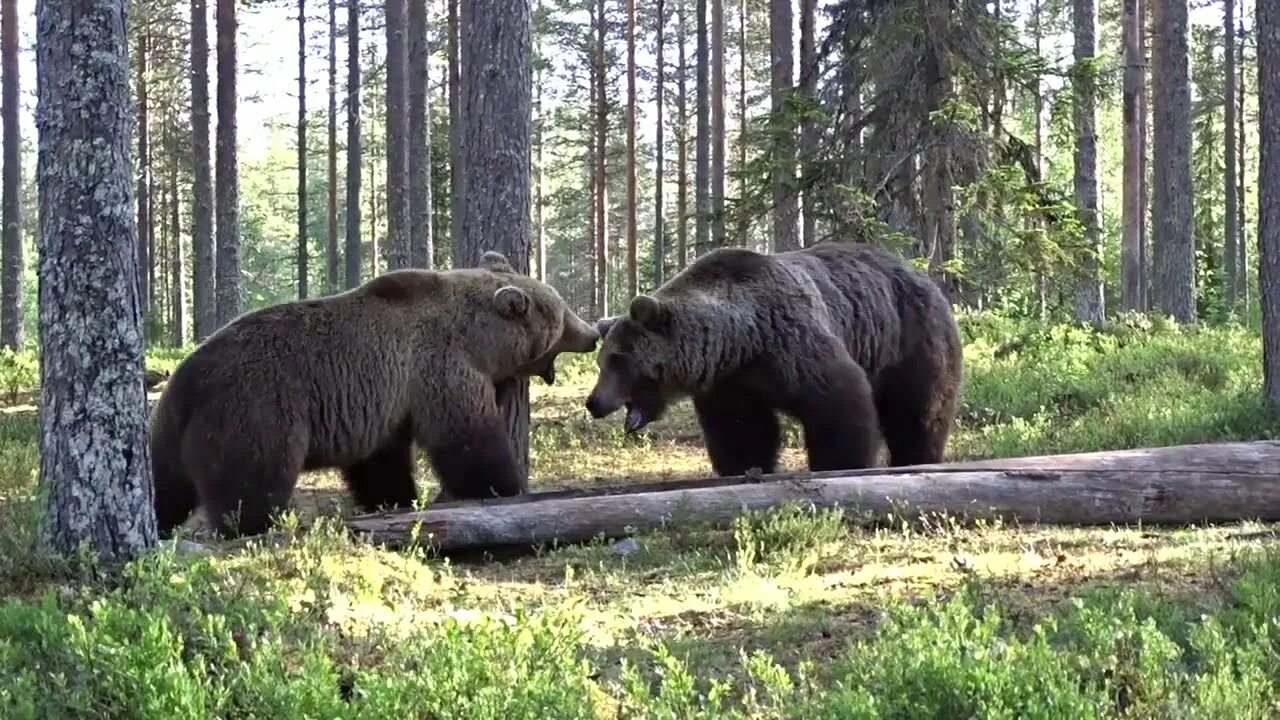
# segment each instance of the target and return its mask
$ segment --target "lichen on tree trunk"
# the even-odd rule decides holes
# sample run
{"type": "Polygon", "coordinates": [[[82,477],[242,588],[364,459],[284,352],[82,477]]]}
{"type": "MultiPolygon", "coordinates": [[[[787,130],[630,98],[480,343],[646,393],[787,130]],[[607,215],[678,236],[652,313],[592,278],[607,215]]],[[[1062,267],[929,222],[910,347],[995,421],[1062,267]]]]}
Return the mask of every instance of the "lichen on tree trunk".
{"type": "Polygon", "coordinates": [[[124,0],[43,0],[37,4],[38,183],[41,218],[39,242],[39,319],[41,354],[41,483],[45,492],[41,537],[47,550],[66,556],[84,545],[106,559],[130,559],[156,543],[143,371],[144,356],[130,145],[132,120],[124,0]]]}
{"type": "MultiPolygon", "coordinates": [[[[460,267],[476,267],[484,251],[492,249],[504,253],[517,271],[527,274],[531,216],[532,61],[530,0],[503,3],[499,0],[470,0],[462,5],[461,26],[467,30],[462,35],[461,116],[465,118],[463,148],[467,193],[463,207],[462,236],[457,252],[460,267]]],[[[499,402],[508,419],[519,462],[528,470],[529,413],[528,380],[506,382],[498,388],[499,402]]]]}

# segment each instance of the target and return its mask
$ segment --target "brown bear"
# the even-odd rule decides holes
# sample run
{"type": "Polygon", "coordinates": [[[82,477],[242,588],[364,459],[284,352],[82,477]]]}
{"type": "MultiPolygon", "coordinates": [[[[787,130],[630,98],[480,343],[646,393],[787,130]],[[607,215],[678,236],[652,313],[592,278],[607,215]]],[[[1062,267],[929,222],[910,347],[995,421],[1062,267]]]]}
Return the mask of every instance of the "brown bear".
{"type": "Polygon", "coordinates": [[[591,352],[599,339],[595,328],[577,316],[551,286],[515,272],[500,253],[488,252],[478,268],[433,271],[412,269],[388,272],[355,289],[320,299],[284,303],[244,314],[211,336],[177,367],[152,414],[150,436],[157,522],[165,538],[201,504],[213,529],[224,536],[261,533],[273,514],[287,506],[301,471],[339,467],[357,505],[366,510],[409,507],[418,497],[414,478],[413,443],[425,449],[448,497],[471,498],[520,494],[527,481],[518,471],[506,420],[495,402],[496,388],[510,379],[537,375],[553,383],[555,357],[562,352],[591,352]]]}
{"type": "Polygon", "coordinates": [[[802,426],[810,471],[873,467],[883,439],[894,465],[940,462],[957,409],[963,362],[960,334],[948,300],[930,277],[884,249],[852,243],[823,243],[806,249],[767,255],[744,249],[720,249],[705,254],[649,296],[635,297],[627,315],[603,319],[596,325],[602,336],[598,379],[585,404],[596,419],[626,407],[625,429],[631,433],[660,418],[671,401],[691,395],[713,470],[720,476],[775,472],[781,440],[777,410],[796,418],[802,426]]]}

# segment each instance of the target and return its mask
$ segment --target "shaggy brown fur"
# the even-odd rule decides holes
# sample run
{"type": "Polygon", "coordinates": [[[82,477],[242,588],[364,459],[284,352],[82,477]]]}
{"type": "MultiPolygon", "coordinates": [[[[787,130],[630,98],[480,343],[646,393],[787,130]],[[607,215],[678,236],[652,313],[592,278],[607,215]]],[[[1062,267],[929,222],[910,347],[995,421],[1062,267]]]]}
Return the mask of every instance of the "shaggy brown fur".
{"type": "Polygon", "coordinates": [[[776,410],[795,417],[803,426],[809,467],[813,471],[872,467],[883,438],[894,466],[941,461],[955,414],[962,380],[962,345],[949,302],[930,277],[885,250],[858,244],[834,243],[769,256],[744,249],[720,249],[704,255],[650,296],[635,297],[626,316],[603,319],[597,326],[604,338],[599,356],[600,375],[585,405],[597,419],[626,406],[626,428],[633,432],[660,418],[670,401],[691,395],[714,470],[721,475],[740,475],[753,468],[774,472],[781,440],[776,410]]]}
{"type": "Polygon", "coordinates": [[[245,314],[211,336],[176,368],[153,413],[150,434],[158,525],[166,537],[201,504],[213,528],[225,535],[256,534],[266,529],[271,515],[287,506],[299,473],[313,469],[340,467],[357,504],[364,509],[409,506],[418,496],[413,474],[413,442],[426,450],[446,492],[458,499],[519,494],[526,483],[515,460],[506,421],[495,403],[495,385],[518,376],[539,376],[554,382],[554,360],[560,352],[591,352],[599,336],[595,329],[572,312],[552,287],[514,272],[500,253],[486,253],[480,268],[444,271],[404,270],[386,273],[353,290],[321,299],[285,303],[245,314]]]}

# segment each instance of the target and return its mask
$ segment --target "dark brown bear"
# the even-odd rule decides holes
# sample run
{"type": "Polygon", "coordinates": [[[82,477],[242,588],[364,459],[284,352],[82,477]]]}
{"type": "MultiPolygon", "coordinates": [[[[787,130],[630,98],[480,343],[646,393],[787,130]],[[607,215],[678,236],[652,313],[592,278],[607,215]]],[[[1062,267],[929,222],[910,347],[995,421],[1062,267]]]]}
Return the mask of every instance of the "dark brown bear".
{"type": "Polygon", "coordinates": [[[883,438],[894,465],[940,462],[956,412],[963,365],[960,335],[947,299],[929,276],[886,250],[857,244],[833,243],[770,256],[743,249],[721,249],[705,254],[651,295],[634,298],[628,315],[601,320],[597,327],[604,338],[599,356],[599,378],[585,405],[596,419],[626,407],[626,429],[633,432],[660,418],[669,402],[691,395],[714,471],[721,476],[740,475],[753,468],[774,473],[781,441],[777,410],[802,423],[809,468],[814,471],[873,467],[883,438]]]}
{"type": "Polygon", "coordinates": [[[596,329],[573,313],[553,287],[514,272],[500,253],[486,253],[479,268],[444,271],[403,270],[386,273],[353,290],[322,299],[284,303],[245,314],[211,336],[176,368],[153,413],[150,436],[158,527],[167,538],[201,504],[211,525],[222,535],[258,534],[267,528],[270,516],[287,506],[300,472],[336,466],[361,509],[408,507],[418,498],[413,472],[413,442],[425,449],[447,495],[457,498],[517,495],[526,481],[518,471],[506,421],[495,403],[495,385],[516,377],[539,375],[551,383],[558,353],[592,351],[598,338],[596,329]]]}

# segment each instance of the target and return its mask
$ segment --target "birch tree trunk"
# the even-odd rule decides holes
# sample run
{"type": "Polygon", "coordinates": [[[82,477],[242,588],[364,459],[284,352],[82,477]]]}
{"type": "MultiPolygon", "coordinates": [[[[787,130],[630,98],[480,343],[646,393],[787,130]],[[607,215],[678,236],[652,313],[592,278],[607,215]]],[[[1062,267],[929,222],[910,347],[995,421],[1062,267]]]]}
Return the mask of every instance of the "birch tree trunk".
{"type": "Polygon", "coordinates": [[[362,265],[361,221],[361,161],[360,69],[359,54],[360,11],[359,0],[348,0],[347,11],[347,138],[346,161],[346,232],[344,253],[345,267],[345,287],[349,289],[357,287],[361,283],[362,265]]]}
{"type": "Polygon", "coordinates": [[[1078,215],[1084,230],[1085,253],[1079,269],[1082,276],[1077,287],[1076,317],[1080,322],[1101,323],[1105,314],[1104,299],[1099,259],[1101,253],[1098,209],[1096,75],[1093,65],[1096,53],[1096,28],[1097,12],[1094,0],[1074,0],[1074,50],[1075,72],[1073,76],[1075,141],[1074,164],[1074,181],[1078,215]]]}
{"type": "Polygon", "coordinates": [[[208,76],[208,13],[206,0],[191,0],[191,116],[193,192],[193,227],[192,231],[193,275],[193,312],[195,341],[202,341],[217,330],[215,262],[212,171],[210,153],[210,122],[208,76]]]}
{"type": "Polygon", "coordinates": [[[217,62],[217,115],[216,148],[217,182],[215,191],[217,254],[216,258],[217,326],[225,325],[241,313],[243,299],[239,226],[237,141],[236,46],[237,24],[236,12],[238,0],[216,0],[217,62]]]}
{"type": "Polygon", "coordinates": [[[1280,401],[1280,5],[1272,0],[1258,0],[1256,11],[1256,26],[1258,54],[1258,89],[1260,156],[1258,198],[1259,206],[1259,288],[1263,325],[1264,384],[1267,397],[1273,401],[1280,401]]]}
{"type": "MultiPolygon", "coordinates": [[[[530,221],[530,162],[532,74],[530,0],[468,0],[462,7],[462,23],[467,29],[462,48],[466,62],[461,69],[462,115],[466,117],[464,147],[468,194],[464,210],[461,267],[475,267],[486,249],[502,252],[518,272],[527,274],[530,221]],[[500,74],[489,71],[495,66],[504,69],[500,74]]],[[[507,416],[517,457],[527,475],[529,432],[528,380],[522,379],[505,382],[497,388],[499,404],[507,416]]]]}
{"type": "MultiPolygon", "coordinates": [[[[21,228],[21,133],[18,102],[20,86],[19,76],[17,0],[0,0],[0,121],[3,125],[3,166],[0,195],[0,210],[3,216],[3,237],[0,264],[0,344],[12,348],[19,348],[25,343],[23,274],[25,264],[21,228]]],[[[146,268],[140,268],[139,278],[143,276],[146,268]]]]}
{"type": "Polygon", "coordinates": [[[1154,0],[1154,23],[1153,66],[1160,70],[1153,73],[1154,97],[1153,177],[1154,261],[1154,305],[1180,323],[1192,323],[1196,318],[1192,185],[1191,167],[1190,88],[1188,65],[1188,0],[1154,0]]]}
{"type": "Polygon", "coordinates": [[[41,381],[41,480],[45,497],[40,537],[47,550],[66,557],[84,545],[106,560],[126,560],[157,544],[147,430],[147,412],[143,380],[144,360],[136,230],[131,189],[130,137],[132,112],[128,74],[125,0],[63,0],[39,2],[36,9],[38,185],[41,216],[39,240],[41,381]]]}

